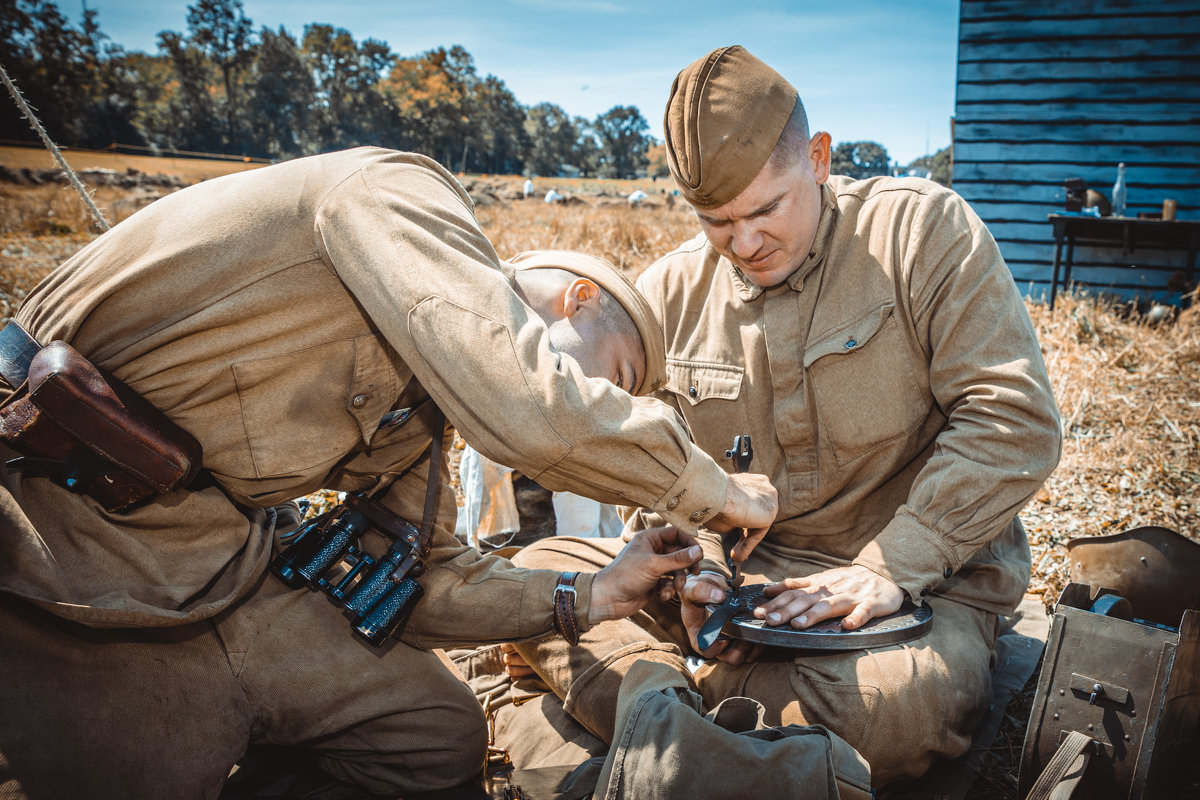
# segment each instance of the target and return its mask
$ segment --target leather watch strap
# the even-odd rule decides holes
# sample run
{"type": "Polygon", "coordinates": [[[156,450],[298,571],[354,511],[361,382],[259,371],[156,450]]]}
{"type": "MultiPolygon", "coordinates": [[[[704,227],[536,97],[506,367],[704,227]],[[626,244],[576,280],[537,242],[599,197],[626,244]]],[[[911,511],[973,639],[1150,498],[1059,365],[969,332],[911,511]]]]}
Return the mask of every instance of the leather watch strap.
{"type": "Polygon", "coordinates": [[[575,616],[576,589],[574,585],[578,572],[563,572],[559,577],[554,590],[554,626],[556,630],[571,646],[579,643],[579,632],[575,616]]]}

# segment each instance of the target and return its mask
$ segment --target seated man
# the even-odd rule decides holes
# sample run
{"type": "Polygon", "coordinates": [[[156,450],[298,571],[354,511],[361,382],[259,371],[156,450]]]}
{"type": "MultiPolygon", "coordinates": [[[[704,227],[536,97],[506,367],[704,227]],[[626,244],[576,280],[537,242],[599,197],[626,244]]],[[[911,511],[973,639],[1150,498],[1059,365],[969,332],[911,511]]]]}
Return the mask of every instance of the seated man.
{"type": "MultiPolygon", "coordinates": [[[[682,611],[657,602],[628,620],[605,623],[586,633],[576,648],[554,640],[520,643],[508,658],[515,673],[531,666],[582,726],[606,743],[614,736],[614,697],[633,662],[648,659],[691,680],[709,707],[730,696],[749,696],[765,705],[768,724],[822,724],[854,747],[869,762],[874,786],[922,774],[936,758],[962,754],[990,695],[989,665],[1001,620],[1020,601],[1030,576],[1029,544],[1016,514],[1056,466],[1060,447],[1059,419],[1034,329],[996,244],[968,205],[950,190],[920,179],[830,177],[830,135],[811,134],[798,93],[785,79],[739,46],[717,50],[681,71],[673,85],[664,120],[670,168],[682,194],[695,209],[703,233],[657,262],[637,282],[665,330],[669,383],[659,395],[681,411],[696,442],[716,459],[743,433],[753,441],[753,471],[767,475],[780,494],[780,515],[742,567],[748,584],[769,582],[768,601],[754,613],[771,625],[803,629],[834,618],[848,631],[899,609],[904,600],[933,609],[932,629],[920,640],[865,651],[777,653],[767,661],[744,642],[716,641],[693,677],[685,664],[709,604],[723,599],[728,574],[720,534],[702,530],[703,571],[684,586],[682,611]]],[[[579,569],[604,565],[619,550],[608,542],[554,539],[524,549],[515,562],[538,568],[579,569]]],[[[643,508],[629,522],[632,531],[661,523],[660,510],[643,508]]]]}
{"type": "MultiPolygon", "coordinates": [[[[372,147],[301,159],[205,182],[161,199],[93,241],[34,288],[0,338],[0,428],[27,458],[0,470],[0,794],[5,797],[213,797],[250,742],[315,748],[328,772],[373,793],[412,796],[461,784],[480,771],[486,740],[483,715],[473,697],[427,648],[576,631],[635,611],[669,574],[695,561],[688,534],[664,527],[644,538],[624,564],[574,578],[520,568],[462,546],[453,536],[455,508],[445,451],[435,460],[432,443],[447,437],[440,411],[473,446],[554,488],[660,508],[673,525],[691,532],[701,522],[764,525],[775,515],[774,492],[766,481],[732,480],[690,441],[678,415],[646,394],[664,381],[661,334],[637,292],[609,264],[576,253],[545,253],[502,264],[474,220],[470,199],[449,173],[426,157],[372,147]],[[294,499],[323,488],[359,493],[416,525],[429,510],[433,536],[419,581],[424,593],[391,649],[374,649],[354,638],[340,608],[308,589],[293,590],[267,571],[278,537],[298,524],[294,499]],[[107,450],[113,430],[78,429],[69,456],[39,452],[14,415],[31,407],[32,353],[50,342],[65,342],[166,416],[160,430],[183,429],[203,446],[203,474],[185,488],[161,492],[128,509],[101,502],[107,478],[126,480],[107,450]]],[[[0,440],[0,463],[19,454],[0,440]]]]}

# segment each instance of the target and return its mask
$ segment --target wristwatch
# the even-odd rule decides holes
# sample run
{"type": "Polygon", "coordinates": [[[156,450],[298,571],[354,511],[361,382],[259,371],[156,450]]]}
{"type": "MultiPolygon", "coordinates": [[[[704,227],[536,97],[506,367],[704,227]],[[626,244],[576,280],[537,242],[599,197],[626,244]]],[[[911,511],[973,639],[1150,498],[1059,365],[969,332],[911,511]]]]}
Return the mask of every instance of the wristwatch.
{"type": "Polygon", "coordinates": [[[576,589],[574,585],[578,572],[563,572],[559,577],[554,589],[554,628],[571,646],[579,643],[579,632],[575,615],[576,589]]]}

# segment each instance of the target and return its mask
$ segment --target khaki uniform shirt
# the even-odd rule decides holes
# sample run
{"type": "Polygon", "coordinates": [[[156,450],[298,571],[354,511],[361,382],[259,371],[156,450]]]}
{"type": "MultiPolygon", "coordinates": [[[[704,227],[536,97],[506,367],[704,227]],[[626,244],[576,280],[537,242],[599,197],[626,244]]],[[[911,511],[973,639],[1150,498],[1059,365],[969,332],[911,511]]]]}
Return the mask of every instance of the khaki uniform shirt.
{"type": "MultiPolygon", "coordinates": [[[[1028,543],[1014,516],[1055,468],[1061,447],[1058,413],[1032,323],[993,239],[972,210],[954,193],[922,180],[832,178],[823,189],[823,209],[812,252],[783,285],[764,290],[750,283],[700,236],[658,261],[638,282],[665,328],[669,383],[663,397],[680,409],[698,445],[719,460],[740,433],[752,435],[754,472],[768,474],[780,495],[780,516],[760,548],[803,566],[795,575],[856,562],[897,583],[915,601],[930,591],[1004,614],[1020,600],[1031,573],[1028,543]]],[[[725,572],[717,536],[705,534],[706,568],[725,572]]]]}
{"type": "MultiPolygon", "coordinates": [[[[512,290],[509,276],[474,220],[471,200],[449,174],[427,158],[370,147],[297,160],[203,183],[163,198],[101,236],[59,268],[32,292],[15,317],[38,341],[66,340],[96,364],[116,374],[198,439],[218,488],[169,495],[124,514],[107,514],[89,498],[73,495],[42,479],[5,475],[0,508],[10,520],[23,514],[29,525],[0,524],[0,588],[32,599],[60,614],[97,625],[176,625],[216,614],[260,578],[270,556],[274,516],[264,510],[321,488],[370,492],[414,524],[421,522],[434,402],[469,443],[494,460],[513,466],[551,489],[578,491],[605,502],[646,505],[691,531],[723,505],[726,479],[720,467],[692,444],[676,412],[654,399],[633,397],[604,380],[585,378],[575,362],[549,349],[546,327],[512,290]]],[[[483,557],[454,540],[454,500],[444,459],[438,523],[421,601],[404,637],[425,646],[532,636],[550,630],[554,573],[515,569],[505,560],[483,557]]],[[[577,612],[585,627],[591,580],[582,579],[577,612]]]]}

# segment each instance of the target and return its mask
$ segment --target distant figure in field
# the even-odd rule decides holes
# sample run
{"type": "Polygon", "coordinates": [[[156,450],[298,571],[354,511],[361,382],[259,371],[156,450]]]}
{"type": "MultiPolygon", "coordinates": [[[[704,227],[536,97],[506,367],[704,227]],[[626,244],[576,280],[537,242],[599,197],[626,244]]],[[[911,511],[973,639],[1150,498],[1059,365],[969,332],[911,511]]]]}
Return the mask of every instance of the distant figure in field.
{"type": "Polygon", "coordinates": [[[545,196],[544,202],[549,203],[556,203],[561,202],[566,198],[555,188],[551,188],[545,196]]]}
{"type": "Polygon", "coordinates": [[[524,182],[523,187],[523,197],[527,199],[533,194],[533,183],[531,178],[527,178],[524,182]]]}
{"type": "Polygon", "coordinates": [[[640,207],[645,199],[648,197],[647,193],[639,189],[635,191],[628,196],[628,204],[632,207],[640,207]]]}

